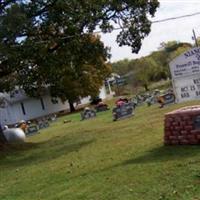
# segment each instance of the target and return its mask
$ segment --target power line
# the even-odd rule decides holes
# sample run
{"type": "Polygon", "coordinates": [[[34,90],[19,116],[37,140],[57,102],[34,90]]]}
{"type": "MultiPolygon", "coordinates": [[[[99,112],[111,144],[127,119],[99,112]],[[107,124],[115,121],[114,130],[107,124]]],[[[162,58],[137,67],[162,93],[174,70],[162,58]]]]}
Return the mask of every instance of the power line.
{"type": "Polygon", "coordinates": [[[168,18],[159,20],[152,21],[152,23],[159,23],[173,20],[184,18],[190,17],[198,15],[200,15],[200,12],[195,12],[197,13],[186,14],[188,15],[183,15],[175,17],[168,18]]]}
{"type": "MultiPolygon", "coordinates": [[[[200,15],[200,12],[196,12],[194,13],[189,14],[185,15],[184,15],[173,17],[163,19],[152,21],[151,22],[152,24],[156,23],[160,23],[168,21],[170,21],[178,19],[190,17],[198,15],[200,15]]],[[[117,27],[112,30],[119,30],[127,27],[124,26],[122,27],[117,27]]],[[[103,33],[100,31],[96,32],[99,33],[103,33]]]]}
{"type": "MultiPolygon", "coordinates": [[[[190,17],[198,15],[200,15],[200,12],[197,12],[193,13],[185,15],[178,16],[169,18],[162,19],[153,21],[151,21],[152,24],[156,23],[160,23],[168,21],[170,21],[178,19],[190,17]]],[[[123,27],[114,27],[113,30],[120,30],[124,28],[128,28],[125,26],[121,26],[123,27]]],[[[101,31],[94,31],[96,32],[92,32],[95,34],[104,33],[101,31]]],[[[63,38],[64,39],[70,38],[72,37],[76,37],[74,36],[68,36],[63,38]]]]}
{"type": "MultiPolygon", "coordinates": [[[[153,24],[158,23],[162,23],[168,21],[170,21],[183,18],[191,17],[193,16],[200,15],[200,12],[197,12],[189,14],[173,17],[168,18],[152,21],[150,22],[153,24]]],[[[61,40],[73,38],[77,36],[82,36],[82,34],[78,34],[80,35],[76,35],[68,36],[60,38],[61,40]]],[[[114,30],[119,30],[129,28],[126,26],[123,26],[119,27],[114,27],[113,30],[116,31],[114,30]]],[[[98,34],[103,33],[102,31],[94,31],[93,34],[98,34]]],[[[46,43],[46,41],[39,41],[41,42],[36,42],[37,44],[46,43]]],[[[15,46],[17,45],[12,45],[15,46]]]]}

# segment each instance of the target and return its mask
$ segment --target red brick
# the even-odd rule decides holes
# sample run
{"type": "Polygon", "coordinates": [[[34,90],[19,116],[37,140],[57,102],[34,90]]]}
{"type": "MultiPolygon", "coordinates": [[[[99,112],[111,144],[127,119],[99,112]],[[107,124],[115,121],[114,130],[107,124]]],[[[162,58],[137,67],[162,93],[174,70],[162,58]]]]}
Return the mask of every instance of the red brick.
{"type": "Polygon", "coordinates": [[[195,140],[197,138],[193,135],[187,135],[187,138],[190,140],[195,140]]]}
{"type": "Polygon", "coordinates": [[[189,140],[189,144],[194,144],[192,145],[199,144],[199,141],[197,140],[189,140]]]}
{"type": "Polygon", "coordinates": [[[177,139],[181,140],[185,139],[185,137],[181,135],[177,137],[179,138],[177,139]]]}
{"type": "Polygon", "coordinates": [[[193,128],[194,127],[187,125],[189,126],[185,126],[185,130],[192,130],[193,128]]]}
{"type": "Polygon", "coordinates": [[[187,124],[192,126],[194,124],[193,121],[187,121],[187,124]]]}
{"type": "Polygon", "coordinates": [[[167,119],[168,122],[173,122],[175,120],[173,118],[169,117],[167,119]]]}
{"type": "Polygon", "coordinates": [[[189,121],[190,119],[190,117],[186,115],[182,115],[182,119],[185,121],[189,121]]]}
{"type": "Polygon", "coordinates": [[[180,135],[180,132],[178,131],[172,131],[171,134],[176,136],[180,135]]]}
{"type": "Polygon", "coordinates": [[[200,134],[196,135],[196,138],[200,140],[200,135],[198,135],[200,134]]]}
{"type": "Polygon", "coordinates": [[[200,134],[200,130],[191,130],[190,132],[193,134],[200,134]]]}
{"type": "Polygon", "coordinates": [[[186,144],[189,144],[189,141],[185,139],[181,140],[180,139],[180,144],[184,144],[182,145],[186,144]]]}
{"type": "Polygon", "coordinates": [[[178,126],[175,126],[174,129],[176,130],[180,130],[182,129],[178,126]]]}
{"type": "Polygon", "coordinates": [[[168,137],[170,138],[168,139],[172,140],[176,140],[177,138],[177,136],[172,135],[168,137]]]}
{"type": "Polygon", "coordinates": [[[200,130],[193,130],[194,128],[194,121],[193,123],[194,118],[198,115],[200,115],[200,106],[188,106],[166,114],[165,116],[164,131],[164,143],[167,144],[200,144],[200,130]]]}
{"type": "Polygon", "coordinates": [[[182,135],[186,135],[188,132],[186,130],[182,130],[180,131],[182,135]]]}
{"type": "Polygon", "coordinates": [[[171,144],[175,145],[179,144],[179,141],[177,140],[173,140],[172,139],[171,144]]]}

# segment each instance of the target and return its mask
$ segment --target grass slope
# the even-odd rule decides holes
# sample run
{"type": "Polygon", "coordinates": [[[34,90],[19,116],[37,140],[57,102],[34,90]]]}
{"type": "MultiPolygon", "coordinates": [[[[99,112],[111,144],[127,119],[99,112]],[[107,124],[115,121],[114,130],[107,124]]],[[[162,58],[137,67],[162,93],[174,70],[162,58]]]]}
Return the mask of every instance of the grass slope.
{"type": "Polygon", "coordinates": [[[200,199],[200,150],[199,146],[163,146],[163,125],[164,113],[186,105],[197,104],[197,102],[192,102],[183,104],[174,105],[161,109],[156,106],[149,107],[144,106],[137,108],[135,117],[116,122],[112,122],[111,111],[100,113],[96,119],[80,122],[80,117],[78,113],[61,118],[50,127],[39,134],[28,138],[26,144],[12,147],[9,151],[0,152],[0,200],[97,200],[153,200],[157,199],[161,200],[168,199],[195,200],[200,199]],[[64,119],[72,119],[71,123],[62,124],[64,119]]]}

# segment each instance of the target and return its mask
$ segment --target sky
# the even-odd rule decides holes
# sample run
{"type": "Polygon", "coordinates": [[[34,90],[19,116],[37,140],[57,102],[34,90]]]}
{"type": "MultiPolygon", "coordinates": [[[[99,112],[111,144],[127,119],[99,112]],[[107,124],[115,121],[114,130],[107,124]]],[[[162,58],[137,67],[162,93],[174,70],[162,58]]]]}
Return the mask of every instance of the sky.
{"type": "MultiPolygon", "coordinates": [[[[112,56],[110,61],[113,62],[127,58],[129,59],[133,59],[148,55],[152,52],[157,50],[162,42],[174,41],[174,40],[182,42],[186,42],[195,43],[192,39],[193,32],[191,31],[194,29],[197,37],[200,36],[200,14],[195,16],[184,18],[174,20],[160,23],[156,23],[152,24],[150,34],[143,40],[141,49],[138,54],[134,54],[131,52],[131,48],[125,46],[119,47],[115,40],[116,40],[116,36],[119,31],[114,31],[111,33],[105,34],[101,34],[101,39],[105,45],[111,47],[111,52],[112,56]]],[[[154,18],[150,19],[153,21],[174,17],[191,14],[193,13],[200,12],[200,0],[160,0],[160,6],[157,11],[154,18]]]]}

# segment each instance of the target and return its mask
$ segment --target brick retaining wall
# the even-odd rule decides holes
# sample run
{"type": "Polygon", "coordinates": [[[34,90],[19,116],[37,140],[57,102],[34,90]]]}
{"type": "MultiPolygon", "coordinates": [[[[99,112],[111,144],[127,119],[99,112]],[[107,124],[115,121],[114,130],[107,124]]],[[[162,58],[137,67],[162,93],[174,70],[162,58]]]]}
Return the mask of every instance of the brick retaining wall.
{"type": "Polygon", "coordinates": [[[179,109],[169,113],[165,114],[164,131],[164,143],[167,145],[173,145],[184,144],[182,145],[191,144],[200,144],[200,105],[195,105],[197,106],[190,106],[179,109]]]}

